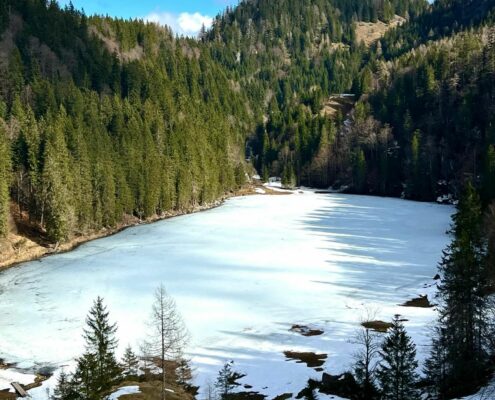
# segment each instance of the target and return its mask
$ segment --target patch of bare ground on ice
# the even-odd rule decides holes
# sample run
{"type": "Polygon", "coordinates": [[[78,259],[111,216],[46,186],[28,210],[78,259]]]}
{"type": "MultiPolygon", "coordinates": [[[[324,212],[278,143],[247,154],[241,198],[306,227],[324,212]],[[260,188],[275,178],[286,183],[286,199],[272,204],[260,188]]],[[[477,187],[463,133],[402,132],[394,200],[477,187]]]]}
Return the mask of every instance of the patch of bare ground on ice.
{"type": "Polygon", "coordinates": [[[319,336],[323,334],[324,332],[323,330],[309,327],[310,326],[295,324],[289,329],[292,332],[294,332],[306,337],[319,336]]]}
{"type": "Polygon", "coordinates": [[[429,308],[433,308],[433,305],[429,300],[427,295],[420,295],[420,296],[407,301],[405,303],[401,304],[401,306],[406,307],[429,308]]]}
{"type": "Polygon", "coordinates": [[[310,368],[317,368],[323,366],[328,356],[327,354],[318,354],[314,352],[305,352],[287,351],[283,352],[288,361],[292,360],[297,362],[295,363],[304,363],[310,368]]]}

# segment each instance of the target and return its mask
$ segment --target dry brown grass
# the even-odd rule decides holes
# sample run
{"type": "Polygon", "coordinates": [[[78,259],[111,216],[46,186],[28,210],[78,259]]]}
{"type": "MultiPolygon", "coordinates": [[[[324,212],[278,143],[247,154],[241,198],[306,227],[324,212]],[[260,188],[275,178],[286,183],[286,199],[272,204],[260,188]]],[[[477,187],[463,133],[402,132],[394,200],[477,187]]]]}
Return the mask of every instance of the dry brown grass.
{"type": "Polygon", "coordinates": [[[308,328],[310,327],[303,325],[298,325],[296,324],[291,327],[290,331],[301,334],[302,336],[309,337],[322,335],[325,332],[323,331],[324,330],[308,328]]]}
{"type": "Polygon", "coordinates": [[[14,400],[16,399],[16,395],[7,391],[0,391],[0,400],[14,400]]]}
{"type": "Polygon", "coordinates": [[[331,117],[335,116],[339,112],[344,116],[350,112],[354,105],[354,99],[351,97],[332,96],[324,102],[322,109],[320,112],[321,116],[327,116],[331,117]]]}
{"type": "MultiPolygon", "coordinates": [[[[112,393],[123,387],[132,386],[138,386],[141,393],[129,394],[120,396],[119,399],[124,400],[161,400],[161,375],[152,373],[146,368],[145,374],[140,376],[137,380],[129,380],[121,383],[109,392],[112,393]]],[[[165,387],[167,400],[194,400],[197,393],[197,387],[188,387],[182,386],[177,383],[178,378],[176,373],[177,363],[169,361],[165,364],[166,374],[166,382],[165,387]]],[[[159,361],[155,359],[155,364],[159,366],[159,361]]]]}
{"type": "Polygon", "coordinates": [[[292,398],[293,396],[293,394],[291,393],[286,393],[275,397],[273,400],[287,400],[292,398]]]}
{"type": "Polygon", "coordinates": [[[250,184],[252,185],[247,185],[233,193],[234,196],[238,196],[261,195],[292,195],[292,191],[276,190],[264,186],[255,184],[250,184]],[[262,189],[265,193],[260,193],[256,192],[256,189],[262,189]]]}
{"type": "Polygon", "coordinates": [[[411,300],[405,302],[402,306],[407,307],[429,308],[433,307],[433,305],[431,304],[427,296],[426,295],[424,296],[420,296],[411,300]]]}
{"type": "MultiPolygon", "coordinates": [[[[119,400],[161,400],[161,384],[159,380],[153,380],[155,381],[141,382],[127,382],[123,383],[118,387],[133,386],[139,386],[140,393],[123,395],[119,397],[119,400]]],[[[188,393],[178,386],[168,384],[166,387],[166,394],[167,400],[193,400],[194,398],[192,394],[188,393]]]]}
{"type": "Polygon", "coordinates": [[[375,320],[377,321],[366,321],[361,323],[361,324],[364,328],[371,329],[378,332],[385,333],[393,326],[392,323],[386,322],[379,320],[375,320]]]}
{"type": "Polygon", "coordinates": [[[313,352],[302,352],[288,351],[284,351],[285,357],[290,360],[294,360],[298,363],[304,363],[310,368],[321,367],[325,362],[327,358],[327,354],[317,354],[313,352]]]}
{"type": "Polygon", "coordinates": [[[356,23],[356,37],[358,42],[364,42],[365,46],[369,46],[376,41],[382,37],[388,30],[398,26],[405,22],[404,18],[397,15],[388,23],[385,23],[381,21],[375,23],[367,22],[360,22],[356,23]]]}

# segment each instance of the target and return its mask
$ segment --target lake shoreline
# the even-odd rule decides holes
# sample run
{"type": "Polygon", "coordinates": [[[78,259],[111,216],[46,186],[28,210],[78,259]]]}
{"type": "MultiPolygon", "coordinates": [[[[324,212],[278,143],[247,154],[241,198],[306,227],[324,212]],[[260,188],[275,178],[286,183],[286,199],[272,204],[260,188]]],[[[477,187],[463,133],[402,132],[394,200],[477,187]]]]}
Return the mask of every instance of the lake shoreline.
{"type": "Polygon", "coordinates": [[[210,210],[219,207],[224,204],[226,200],[237,197],[241,197],[253,195],[272,195],[289,194],[292,192],[280,192],[260,185],[249,184],[236,191],[227,193],[213,202],[202,205],[198,205],[185,210],[172,210],[141,220],[136,217],[129,217],[127,222],[123,222],[114,228],[104,228],[98,231],[94,231],[83,235],[77,236],[62,244],[58,244],[42,245],[37,243],[29,237],[16,234],[18,242],[21,242],[23,247],[17,249],[13,248],[10,256],[0,262],[0,272],[16,267],[23,263],[40,260],[47,257],[72,251],[82,245],[92,241],[115,235],[129,228],[150,224],[166,220],[172,218],[210,210]],[[261,188],[265,192],[256,191],[261,188]]]}

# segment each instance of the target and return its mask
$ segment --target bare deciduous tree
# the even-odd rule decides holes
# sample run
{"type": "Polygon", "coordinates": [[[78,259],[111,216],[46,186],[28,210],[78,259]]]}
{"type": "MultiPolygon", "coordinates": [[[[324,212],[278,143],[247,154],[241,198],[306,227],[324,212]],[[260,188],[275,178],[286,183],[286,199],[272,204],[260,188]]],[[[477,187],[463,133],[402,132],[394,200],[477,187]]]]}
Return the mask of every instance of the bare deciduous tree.
{"type": "MultiPolygon", "coordinates": [[[[380,347],[380,334],[370,329],[363,326],[356,334],[351,343],[357,344],[359,348],[354,355],[355,363],[354,368],[356,378],[362,389],[362,399],[370,399],[374,398],[376,392],[375,381],[375,374],[378,363],[377,356],[378,358],[380,347]]],[[[376,311],[369,309],[365,309],[365,316],[361,318],[361,323],[373,321],[376,316],[376,311]]]]}
{"type": "Polygon", "coordinates": [[[179,360],[183,354],[183,350],[189,339],[189,335],[173,298],[167,292],[162,283],[156,290],[154,296],[154,301],[149,322],[149,329],[148,338],[143,346],[146,357],[150,359],[158,360],[160,366],[162,370],[161,377],[161,400],[165,399],[166,362],[179,360]]]}
{"type": "Polygon", "coordinates": [[[216,400],[215,386],[214,385],[209,379],[205,384],[204,387],[204,395],[203,399],[206,400],[216,400]]]}

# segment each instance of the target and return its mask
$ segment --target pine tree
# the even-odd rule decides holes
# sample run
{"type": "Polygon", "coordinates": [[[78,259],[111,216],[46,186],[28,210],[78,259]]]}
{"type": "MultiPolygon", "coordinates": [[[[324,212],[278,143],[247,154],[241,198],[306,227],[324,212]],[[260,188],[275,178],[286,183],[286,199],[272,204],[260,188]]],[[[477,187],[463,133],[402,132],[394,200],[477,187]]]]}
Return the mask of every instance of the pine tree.
{"type": "Polygon", "coordinates": [[[263,182],[268,182],[270,177],[270,174],[267,166],[265,165],[263,165],[262,170],[262,175],[261,177],[263,182]]]}
{"type": "Polygon", "coordinates": [[[416,350],[415,345],[407,334],[399,315],[396,315],[392,322],[393,324],[381,347],[380,355],[381,359],[377,372],[377,377],[381,387],[381,398],[384,400],[413,400],[420,399],[420,395],[415,387],[418,377],[415,371],[418,365],[416,358],[416,350]]]}
{"type": "MultiPolygon", "coordinates": [[[[77,395],[76,400],[99,400],[101,395],[100,392],[101,389],[96,382],[98,379],[96,375],[97,366],[96,355],[92,353],[87,352],[76,360],[76,369],[71,380],[70,384],[77,395]]],[[[61,400],[67,400],[66,398],[61,400]]]]}
{"type": "Polygon", "coordinates": [[[486,152],[486,158],[483,183],[484,199],[495,199],[495,146],[489,145],[486,152]]]}
{"type": "Polygon", "coordinates": [[[122,360],[123,373],[126,377],[133,376],[137,375],[139,366],[139,360],[135,353],[132,350],[131,346],[128,346],[125,350],[122,360]]]}
{"type": "Polygon", "coordinates": [[[9,186],[11,178],[11,152],[4,128],[4,122],[0,118],[0,238],[6,236],[8,233],[9,200],[9,186]]]}
{"type": "Polygon", "coordinates": [[[281,179],[282,186],[288,189],[294,189],[296,185],[296,179],[294,171],[294,169],[291,163],[284,167],[281,179]]]}
{"type": "Polygon", "coordinates": [[[76,399],[77,395],[74,391],[74,387],[72,383],[68,374],[63,370],[62,370],[57,380],[57,385],[55,389],[54,388],[54,393],[51,400],[67,400],[76,399]]]}
{"type": "Polygon", "coordinates": [[[488,246],[487,257],[487,266],[488,284],[490,288],[495,288],[495,200],[490,205],[485,215],[485,230],[487,237],[488,246]]]}
{"type": "MultiPolygon", "coordinates": [[[[43,209],[46,209],[46,229],[49,236],[54,242],[63,241],[67,239],[71,233],[74,226],[75,219],[73,201],[73,196],[71,195],[72,183],[72,176],[70,170],[70,163],[68,151],[64,136],[64,129],[65,111],[62,111],[59,117],[47,126],[46,139],[43,156],[44,164],[42,175],[42,196],[43,209]]],[[[43,225],[44,219],[42,216],[41,224],[43,225]]]]}
{"type": "Polygon", "coordinates": [[[366,174],[367,168],[365,155],[363,150],[359,149],[354,156],[353,167],[353,177],[354,189],[358,192],[363,192],[365,188],[366,184],[366,174]]]}
{"type": "Polygon", "coordinates": [[[121,370],[115,358],[115,350],[117,346],[117,341],[115,337],[116,325],[109,322],[109,313],[103,303],[103,299],[99,296],[95,301],[86,319],[86,323],[87,327],[84,331],[84,338],[86,342],[86,351],[82,356],[77,359],[77,368],[74,374],[73,383],[78,392],[83,393],[83,398],[90,399],[99,399],[103,393],[112,387],[121,378],[121,370]]]}
{"type": "Polygon", "coordinates": [[[489,304],[485,296],[487,285],[487,263],[486,244],[482,232],[482,214],[479,196],[471,183],[468,183],[458,205],[457,213],[453,217],[453,242],[446,250],[439,268],[442,278],[438,296],[440,301],[439,320],[432,346],[432,353],[426,365],[426,374],[434,379],[432,390],[442,399],[467,394],[476,388],[485,378],[485,373],[488,360],[488,341],[489,335],[488,318],[489,304]]]}
{"type": "Polygon", "coordinates": [[[190,360],[189,360],[181,356],[177,363],[176,373],[177,377],[177,383],[183,387],[183,388],[187,389],[192,387],[193,372],[190,364],[190,360]]]}
{"type": "Polygon", "coordinates": [[[222,400],[228,400],[229,396],[232,392],[234,388],[239,385],[236,382],[242,375],[234,371],[233,367],[234,361],[230,361],[225,363],[221,370],[219,372],[215,386],[217,392],[217,396],[222,400]]]}
{"type": "Polygon", "coordinates": [[[408,171],[407,172],[408,177],[407,182],[407,197],[411,197],[414,198],[420,194],[421,183],[426,179],[420,172],[420,148],[421,134],[419,130],[416,130],[413,134],[411,142],[411,154],[408,171]]]}
{"type": "Polygon", "coordinates": [[[236,186],[239,188],[243,186],[246,181],[246,174],[243,166],[240,162],[235,168],[235,178],[236,186]]]}

